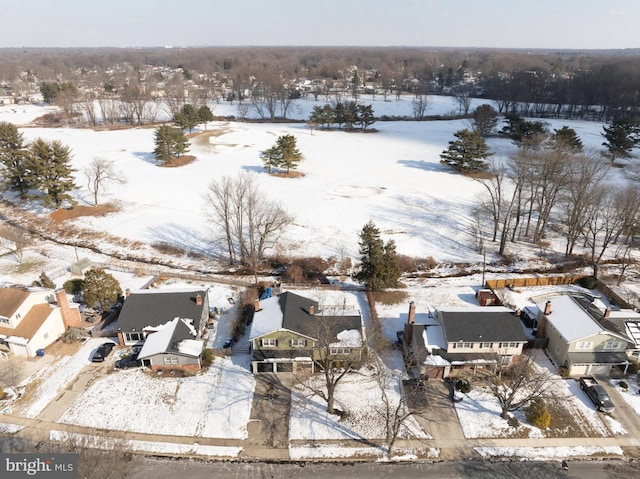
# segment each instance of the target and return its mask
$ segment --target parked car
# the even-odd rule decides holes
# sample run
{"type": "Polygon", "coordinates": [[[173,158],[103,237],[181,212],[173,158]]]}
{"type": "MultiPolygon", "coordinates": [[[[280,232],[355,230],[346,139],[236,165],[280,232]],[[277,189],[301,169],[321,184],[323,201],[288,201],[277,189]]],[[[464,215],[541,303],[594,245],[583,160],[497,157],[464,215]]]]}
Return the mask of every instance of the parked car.
{"type": "Polygon", "coordinates": [[[110,342],[105,342],[98,347],[94,353],[91,360],[94,362],[100,362],[104,361],[114,348],[115,344],[110,342]]]}
{"type": "Polygon", "coordinates": [[[233,342],[233,338],[229,337],[225,340],[225,341],[222,347],[226,349],[231,347],[233,342]]]}
{"type": "Polygon", "coordinates": [[[584,376],[579,379],[581,389],[583,389],[599,411],[607,413],[610,413],[614,411],[614,406],[610,398],[602,386],[598,383],[594,377],[590,376],[584,376]]]}
{"type": "Polygon", "coordinates": [[[133,356],[134,355],[116,360],[115,367],[119,369],[127,369],[133,367],[137,367],[141,366],[141,361],[137,359],[137,355],[133,356]]]}

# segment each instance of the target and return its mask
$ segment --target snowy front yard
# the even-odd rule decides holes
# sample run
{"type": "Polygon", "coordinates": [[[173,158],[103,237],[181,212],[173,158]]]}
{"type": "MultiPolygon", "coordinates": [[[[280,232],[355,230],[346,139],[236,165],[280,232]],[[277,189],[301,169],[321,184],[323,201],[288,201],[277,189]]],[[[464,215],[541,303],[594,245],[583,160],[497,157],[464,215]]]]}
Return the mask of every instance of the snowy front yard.
{"type": "Polygon", "coordinates": [[[201,374],[183,378],[153,375],[139,370],[116,371],[93,383],[60,418],[59,422],[89,427],[154,434],[200,437],[243,439],[247,437],[246,425],[249,420],[255,385],[255,381],[247,366],[228,359],[217,358],[210,368],[201,374]]]}

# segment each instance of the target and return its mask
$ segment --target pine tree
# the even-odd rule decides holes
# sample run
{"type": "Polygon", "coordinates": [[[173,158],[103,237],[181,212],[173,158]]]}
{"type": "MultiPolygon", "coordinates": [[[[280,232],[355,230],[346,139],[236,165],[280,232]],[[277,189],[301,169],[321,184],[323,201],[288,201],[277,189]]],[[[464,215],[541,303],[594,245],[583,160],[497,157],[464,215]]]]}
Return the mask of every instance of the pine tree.
{"type": "Polygon", "coordinates": [[[173,127],[169,125],[162,125],[156,129],[154,136],[156,146],[153,153],[156,159],[165,163],[184,154],[188,151],[188,140],[180,128],[173,127]]]}
{"type": "Polygon", "coordinates": [[[267,169],[270,175],[272,168],[278,168],[281,164],[281,151],[277,146],[273,146],[269,148],[261,153],[260,156],[263,161],[265,169],[267,169]]]}
{"type": "Polygon", "coordinates": [[[554,133],[549,138],[549,142],[552,147],[557,150],[568,151],[572,153],[579,153],[583,151],[583,145],[575,130],[567,126],[563,126],[562,128],[554,130],[554,133]]]}
{"type": "Polygon", "coordinates": [[[42,272],[39,277],[39,279],[38,283],[41,287],[50,289],[54,289],[56,288],[56,284],[47,276],[45,272],[42,272]]]}
{"type": "Polygon", "coordinates": [[[214,116],[211,110],[208,106],[204,105],[199,108],[197,112],[199,121],[199,123],[204,123],[205,125],[205,131],[206,129],[206,123],[207,123],[214,120],[214,116]]]}
{"type": "Polygon", "coordinates": [[[483,104],[476,108],[473,113],[473,128],[481,137],[486,138],[494,131],[498,121],[498,113],[490,104],[483,104]]]}
{"type": "Polygon", "coordinates": [[[69,192],[76,188],[73,178],[74,169],[71,168],[71,150],[58,140],[48,141],[38,138],[30,146],[29,151],[32,164],[32,168],[26,182],[41,193],[40,198],[44,205],[59,208],[64,201],[73,202],[69,192]]]}
{"type": "Polygon", "coordinates": [[[375,116],[371,105],[358,105],[358,115],[361,126],[363,130],[366,130],[368,126],[369,126],[375,122],[375,116]]]}
{"type": "Polygon", "coordinates": [[[183,129],[188,129],[190,133],[201,121],[198,110],[196,110],[194,106],[190,104],[185,104],[179,112],[175,114],[173,118],[173,122],[179,127],[183,129]]]}
{"type": "Polygon", "coordinates": [[[369,221],[363,228],[360,234],[359,249],[361,257],[361,270],[355,275],[356,279],[365,283],[367,289],[374,291],[379,291],[389,287],[396,287],[401,274],[401,271],[397,259],[394,240],[389,240],[385,245],[380,236],[380,232],[373,222],[369,221]]]}
{"type": "Polygon", "coordinates": [[[31,176],[32,162],[24,143],[24,137],[18,130],[16,126],[8,122],[0,122],[0,164],[5,168],[3,173],[9,190],[18,192],[21,198],[25,199],[30,188],[28,180],[31,176]]]}
{"type": "Polygon", "coordinates": [[[476,132],[471,131],[467,129],[463,129],[454,133],[456,140],[449,141],[449,147],[440,154],[442,164],[448,165],[461,172],[466,171],[478,170],[486,168],[487,164],[484,160],[493,154],[489,149],[483,138],[476,132]]]}
{"type": "Polygon", "coordinates": [[[632,149],[640,143],[640,127],[636,122],[629,118],[615,118],[611,125],[602,127],[604,131],[602,134],[606,141],[601,144],[606,147],[609,152],[612,163],[617,157],[628,157],[632,149]]]}
{"type": "Polygon", "coordinates": [[[297,142],[295,136],[288,134],[279,137],[277,140],[276,146],[280,153],[280,164],[282,167],[286,167],[286,172],[289,173],[290,169],[295,169],[302,158],[302,154],[297,147],[297,142]]]}
{"type": "Polygon", "coordinates": [[[84,300],[87,305],[92,308],[99,307],[105,310],[111,308],[119,299],[122,295],[122,290],[118,281],[111,275],[100,269],[90,269],[85,275],[83,286],[84,300]]]}

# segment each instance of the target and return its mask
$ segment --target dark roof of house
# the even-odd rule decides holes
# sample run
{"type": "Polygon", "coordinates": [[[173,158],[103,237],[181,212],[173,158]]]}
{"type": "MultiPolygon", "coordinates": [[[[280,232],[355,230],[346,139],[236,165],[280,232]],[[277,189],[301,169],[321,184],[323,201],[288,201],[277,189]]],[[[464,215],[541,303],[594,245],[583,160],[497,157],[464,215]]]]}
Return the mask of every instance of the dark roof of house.
{"type": "Polygon", "coordinates": [[[203,326],[202,321],[204,308],[208,305],[206,289],[197,291],[182,291],[133,293],[126,298],[117,321],[117,328],[123,331],[141,331],[147,327],[154,327],[164,324],[177,317],[193,320],[196,331],[201,331],[203,326]],[[196,304],[196,295],[202,296],[202,305],[196,304]]]}
{"type": "Polygon", "coordinates": [[[335,314],[335,311],[319,311],[317,302],[290,292],[285,292],[278,297],[279,304],[283,314],[282,327],[315,339],[327,339],[333,341],[339,332],[346,330],[357,330],[361,333],[361,319],[359,315],[345,315],[335,314]],[[310,306],[314,307],[314,314],[310,314],[310,306]]]}
{"type": "Polygon", "coordinates": [[[493,312],[489,306],[486,310],[458,311],[440,311],[446,341],[451,342],[463,341],[468,342],[485,342],[510,341],[527,342],[526,338],[519,318],[514,313],[502,310],[493,312]]]}

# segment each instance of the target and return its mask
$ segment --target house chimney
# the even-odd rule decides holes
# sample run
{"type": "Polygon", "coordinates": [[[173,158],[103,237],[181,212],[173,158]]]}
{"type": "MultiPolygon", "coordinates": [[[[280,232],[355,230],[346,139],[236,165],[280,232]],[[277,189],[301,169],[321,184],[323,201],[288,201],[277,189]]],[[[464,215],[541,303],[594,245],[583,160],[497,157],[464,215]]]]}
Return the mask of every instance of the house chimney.
{"type": "Polygon", "coordinates": [[[259,298],[255,298],[254,301],[254,310],[256,311],[260,311],[260,302],[259,298]]]}
{"type": "Polygon", "coordinates": [[[125,291],[125,299],[129,297],[131,295],[131,291],[128,287],[125,291]]]}
{"type": "Polygon", "coordinates": [[[314,315],[315,313],[315,309],[314,305],[310,305],[309,308],[309,315],[314,315]]]}
{"type": "Polygon", "coordinates": [[[604,312],[604,317],[606,318],[610,317],[611,311],[611,309],[610,308],[606,308],[604,312]]]}
{"type": "Polygon", "coordinates": [[[76,308],[70,308],[65,290],[60,288],[59,290],[55,291],[55,295],[57,303],[60,308],[61,315],[65,329],[69,329],[71,327],[82,328],[82,321],[79,310],[76,308]]]}
{"type": "Polygon", "coordinates": [[[414,301],[411,301],[409,305],[409,311],[407,324],[414,324],[415,320],[415,316],[416,306],[414,301]]]}
{"type": "Polygon", "coordinates": [[[550,315],[552,311],[551,308],[551,302],[549,299],[545,304],[544,311],[544,315],[550,315]]]}
{"type": "Polygon", "coordinates": [[[196,305],[201,306],[202,304],[202,296],[198,293],[195,298],[196,305]]]}

